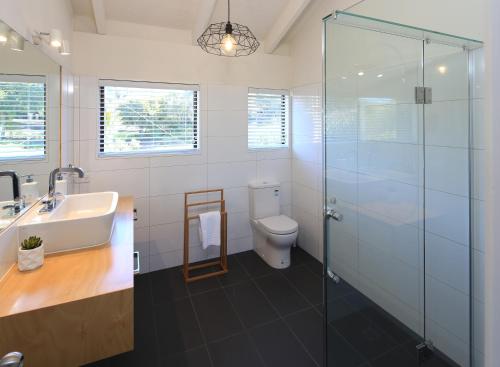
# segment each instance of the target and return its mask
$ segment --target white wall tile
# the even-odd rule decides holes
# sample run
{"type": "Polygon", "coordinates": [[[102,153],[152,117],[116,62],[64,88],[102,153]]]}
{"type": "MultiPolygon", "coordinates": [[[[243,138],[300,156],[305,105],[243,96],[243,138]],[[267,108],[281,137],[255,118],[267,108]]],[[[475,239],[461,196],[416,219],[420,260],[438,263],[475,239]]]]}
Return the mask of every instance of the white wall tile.
{"type": "Polygon", "coordinates": [[[247,136],[248,130],[248,114],[246,110],[233,110],[229,111],[225,110],[214,110],[207,112],[207,136],[212,137],[224,137],[247,136]]]}
{"type": "Polygon", "coordinates": [[[217,163],[208,164],[208,187],[213,188],[230,188],[246,186],[257,178],[256,165],[256,161],[249,161],[245,162],[217,163]]]}
{"type": "Polygon", "coordinates": [[[98,106],[99,95],[98,86],[98,78],[91,76],[79,76],[79,83],[80,86],[79,91],[79,102],[78,106],[81,108],[97,108],[98,106]]]}
{"type": "Polygon", "coordinates": [[[249,214],[246,212],[240,212],[236,213],[228,213],[228,238],[232,239],[251,236],[252,234],[249,218],[249,214]]]}
{"type": "Polygon", "coordinates": [[[450,287],[431,277],[427,277],[426,282],[427,310],[428,326],[434,322],[464,342],[467,341],[469,333],[469,303],[468,296],[450,287]]]}
{"type": "Polygon", "coordinates": [[[469,261],[469,249],[465,246],[451,241],[445,238],[430,233],[426,233],[426,270],[429,275],[454,288],[465,294],[469,294],[469,261]]]}
{"type": "Polygon", "coordinates": [[[88,188],[90,192],[108,191],[117,191],[122,196],[132,196],[135,198],[147,197],[149,194],[149,169],[146,168],[142,169],[123,170],[111,171],[89,172],[90,179],[89,188],[88,188]]]}
{"type": "Polygon", "coordinates": [[[211,85],[213,84],[207,86],[207,109],[209,110],[247,110],[248,102],[248,87],[241,86],[219,85],[211,85]]]}
{"type": "Polygon", "coordinates": [[[207,141],[208,153],[208,163],[243,161],[256,160],[256,153],[252,151],[248,150],[247,143],[248,145],[248,140],[246,136],[239,136],[237,137],[208,137],[207,141]]]}
{"type": "Polygon", "coordinates": [[[257,161],[257,180],[274,181],[279,183],[291,181],[291,164],[289,159],[278,159],[274,160],[263,160],[257,161]]]}
{"type": "Polygon", "coordinates": [[[149,199],[150,217],[150,225],[156,225],[165,224],[178,222],[182,222],[184,218],[184,194],[175,194],[173,195],[166,195],[150,197],[149,199]]]}
{"type": "Polygon", "coordinates": [[[468,229],[469,225],[469,201],[467,198],[431,190],[426,190],[426,230],[433,233],[459,243],[463,245],[467,245],[469,241],[469,233],[468,229]]]}
{"type": "Polygon", "coordinates": [[[204,189],[207,185],[207,180],[206,165],[190,165],[188,166],[156,167],[151,168],[151,177],[150,184],[151,196],[174,194],[184,193],[184,192],[204,189]]]}
{"type": "Polygon", "coordinates": [[[349,171],[328,167],[327,166],[326,173],[326,194],[328,195],[328,199],[339,199],[353,204],[357,204],[357,200],[358,174],[355,172],[349,171]]]}
{"type": "Polygon", "coordinates": [[[457,147],[467,148],[469,144],[469,102],[466,100],[454,100],[452,101],[437,101],[431,104],[425,105],[425,121],[426,145],[457,147]]]}
{"type": "Polygon", "coordinates": [[[293,181],[302,185],[310,188],[318,191],[319,183],[321,177],[321,173],[320,168],[315,162],[311,162],[294,159],[292,160],[293,178],[292,176],[293,181]]]}
{"type": "Polygon", "coordinates": [[[317,205],[316,201],[311,199],[316,197],[316,191],[305,186],[298,184],[294,184],[292,190],[293,194],[293,205],[301,210],[306,212],[311,215],[316,216],[317,212],[317,205]]]}
{"type": "Polygon", "coordinates": [[[426,184],[427,188],[462,196],[469,196],[469,172],[468,168],[469,164],[468,150],[461,148],[438,147],[428,146],[426,149],[426,184]]]}

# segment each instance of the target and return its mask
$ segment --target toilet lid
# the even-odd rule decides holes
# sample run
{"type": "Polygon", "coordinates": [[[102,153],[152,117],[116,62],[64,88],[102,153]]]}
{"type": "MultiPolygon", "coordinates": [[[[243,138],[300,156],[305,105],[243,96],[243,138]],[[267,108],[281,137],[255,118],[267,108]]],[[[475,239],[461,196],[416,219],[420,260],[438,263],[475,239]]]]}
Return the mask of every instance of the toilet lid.
{"type": "Polygon", "coordinates": [[[260,224],[268,231],[274,234],[289,234],[295,232],[298,228],[298,223],[292,219],[284,215],[278,215],[280,216],[275,216],[264,218],[259,220],[260,224]]]}

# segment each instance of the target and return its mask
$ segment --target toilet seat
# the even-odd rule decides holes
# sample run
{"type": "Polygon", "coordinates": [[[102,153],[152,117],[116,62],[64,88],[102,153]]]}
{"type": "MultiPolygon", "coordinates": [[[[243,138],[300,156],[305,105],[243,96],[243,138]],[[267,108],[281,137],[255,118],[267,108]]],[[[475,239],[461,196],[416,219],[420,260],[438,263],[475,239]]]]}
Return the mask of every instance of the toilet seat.
{"type": "Polygon", "coordinates": [[[292,219],[284,215],[278,215],[280,216],[275,216],[259,219],[258,221],[263,228],[268,232],[279,235],[284,235],[293,233],[298,230],[298,223],[292,219]]]}

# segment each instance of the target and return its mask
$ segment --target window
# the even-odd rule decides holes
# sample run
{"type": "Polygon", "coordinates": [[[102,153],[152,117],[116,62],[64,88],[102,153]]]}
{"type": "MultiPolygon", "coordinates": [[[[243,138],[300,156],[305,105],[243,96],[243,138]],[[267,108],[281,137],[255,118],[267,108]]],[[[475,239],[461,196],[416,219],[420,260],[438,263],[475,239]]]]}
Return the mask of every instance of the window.
{"type": "Polygon", "coordinates": [[[46,78],[41,76],[7,75],[0,75],[0,160],[31,159],[45,159],[46,151],[46,78]]]}
{"type": "Polygon", "coordinates": [[[198,149],[198,98],[199,90],[198,86],[177,85],[158,83],[132,82],[100,80],[100,139],[99,152],[100,156],[133,154],[181,153],[198,149]]]}
{"type": "Polygon", "coordinates": [[[288,147],[288,104],[289,97],[287,91],[279,90],[272,90],[256,89],[250,88],[248,95],[248,147],[251,149],[259,149],[288,147]]]}

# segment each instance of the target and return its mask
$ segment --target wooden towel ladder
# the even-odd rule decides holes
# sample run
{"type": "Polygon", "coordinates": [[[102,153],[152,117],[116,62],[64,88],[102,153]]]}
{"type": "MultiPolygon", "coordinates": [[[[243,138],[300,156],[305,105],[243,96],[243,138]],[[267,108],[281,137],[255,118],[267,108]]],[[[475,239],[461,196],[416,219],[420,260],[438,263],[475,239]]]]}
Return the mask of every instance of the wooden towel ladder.
{"type": "Polygon", "coordinates": [[[213,189],[209,190],[205,190],[189,192],[185,192],[184,209],[184,249],[183,274],[185,282],[190,282],[224,274],[228,272],[227,259],[227,214],[225,207],[224,193],[223,189],[213,189]],[[218,259],[211,261],[193,265],[189,264],[189,224],[191,220],[199,219],[199,215],[190,215],[190,208],[207,205],[214,205],[216,204],[220,204],[221,222],[221,233],[220,237],[221,241],[220,251],[220,255],[218,259]],[[197,195],[215,193],[220,193],[220,200],[214,200],[204,201],[189,203],[189,195],[197,195]],[[190,276],[190,271],[214,266],[219,266],[221,270],[218,270],[203,274],[194,276],[190,276]]]}

